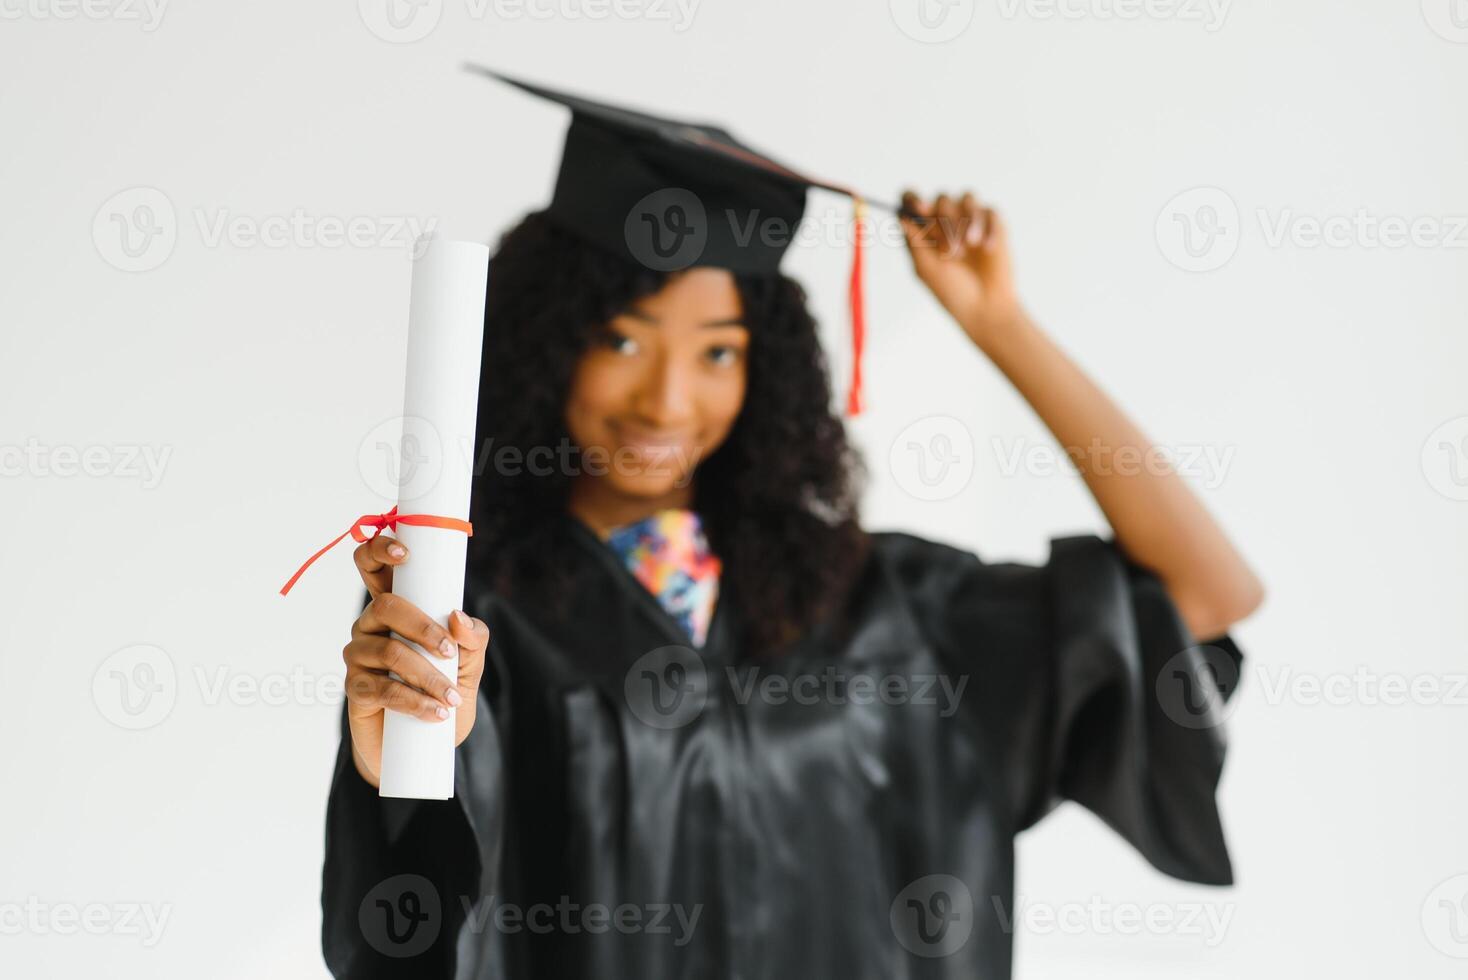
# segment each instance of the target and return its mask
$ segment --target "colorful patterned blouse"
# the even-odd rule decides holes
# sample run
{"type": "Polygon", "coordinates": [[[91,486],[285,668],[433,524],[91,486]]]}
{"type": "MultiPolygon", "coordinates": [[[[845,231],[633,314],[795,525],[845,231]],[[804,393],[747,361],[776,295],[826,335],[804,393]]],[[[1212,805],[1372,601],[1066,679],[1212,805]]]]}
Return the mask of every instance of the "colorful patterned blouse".
{"type": "Polygon", "coordinates": [[[716,603],[721,562],[710,549],[698,515],[690,509],[669,508],[657,511],[642,520],[613,529],[607,535],[606,542],[622,559],[631,572],[683,628],[696,647],[704,644],[716,603]]]}

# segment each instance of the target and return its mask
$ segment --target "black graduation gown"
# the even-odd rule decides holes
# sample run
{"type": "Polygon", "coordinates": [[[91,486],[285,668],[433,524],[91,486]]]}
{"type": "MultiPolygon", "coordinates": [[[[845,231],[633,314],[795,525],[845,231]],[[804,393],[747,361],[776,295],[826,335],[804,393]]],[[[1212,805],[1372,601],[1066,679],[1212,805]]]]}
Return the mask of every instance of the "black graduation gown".
{"type": "Polygon", "coordinates": [[[1065,797],[1089,807],[1166,874],[1201,883],[1230,884],[1232,871],[1214,799],[1224,747],[1214,711],[1232,691],[1242,654],[1228,636],[1197,647],[1156,578],[1125,559],[1112,542],[1089,536],[1056,539],[1047,564],[986,563],[969,552],[901,533],[878,533],[844,610],[775,659],[744,657],[734,607],[721,595],[704,650],[690,651],[678,625],[590,530],[569,516],[564,526],[587,558],[574,573],[570,619],[492,593],[470,578],[465,607],[490,625],[493,636],[476,727],[457,753],[456,798],[445,802],[382,800],[354,769],[345,730],[329,799],[323,884],[324,956],[337,977],[692,978],[1009,978],[1015,837],[1065,797]]]}

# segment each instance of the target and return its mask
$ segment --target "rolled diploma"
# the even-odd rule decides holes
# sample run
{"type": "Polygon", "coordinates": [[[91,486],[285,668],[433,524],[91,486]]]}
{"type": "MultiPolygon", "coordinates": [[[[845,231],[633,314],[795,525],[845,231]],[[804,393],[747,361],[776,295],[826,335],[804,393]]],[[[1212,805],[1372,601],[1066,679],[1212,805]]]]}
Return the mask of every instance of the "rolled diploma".
{"type": "MultiPolygon", "coordinates": [[[[433,239],[420,245],[412,270],[404,400],[403,442],[399,456],[405,476],[409,466],[438,466],[437,479],[405,479],[400,486],[398,513],[433,515],[468,520],[489,248],[477,243],[433,239]]],[[[455,709],[447,720],[430,722],[389,710],[385,712],[379,794],[384,797],[446,800],[454,796],[455,709]]],[[[426,526],[398,525],[395,535],[409,551],[410,559],[394,570],[393,594],[403,596],[447,629],[449,615],[463,603],[468,535],[460,531],[426,526]]],[[[394,633],[453,681],[457,678],[458,658],[445,659],[424,653],[421,647],[394,633]]]]}

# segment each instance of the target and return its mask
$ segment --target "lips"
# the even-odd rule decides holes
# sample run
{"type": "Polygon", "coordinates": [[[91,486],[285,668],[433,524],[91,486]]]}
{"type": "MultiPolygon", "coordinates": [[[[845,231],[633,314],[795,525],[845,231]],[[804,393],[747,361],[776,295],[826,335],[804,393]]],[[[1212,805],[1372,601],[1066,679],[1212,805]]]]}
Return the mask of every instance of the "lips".
{"type": "Polygon", "coordinates": [[[694,442],[693,433],[685,430],[655,430],[615,423],[608,425],[616,435],[620,446],[635,453],[646,456],[688,453],[694,442]]]}

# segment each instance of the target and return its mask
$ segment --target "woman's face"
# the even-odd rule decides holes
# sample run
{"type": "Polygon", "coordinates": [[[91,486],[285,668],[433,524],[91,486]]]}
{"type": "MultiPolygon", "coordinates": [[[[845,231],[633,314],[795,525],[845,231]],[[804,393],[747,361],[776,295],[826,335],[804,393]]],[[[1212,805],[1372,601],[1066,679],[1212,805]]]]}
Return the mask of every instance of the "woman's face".
{"type": "Polygon", "coordinates": [[[749,332],[742,322],[741,301],[732,275],[724,269],[696,267],[671,277],[659,292],[637,301],[629,311],[613,319],[583,354],[574,373],[566,410],[568,434],[583,451],[583,479],[599,480],[617,496],[648,499],[681,497],[690,489],[693,470],[719,447],[730,431],[741,408],[746,387],[749,332]]]}

